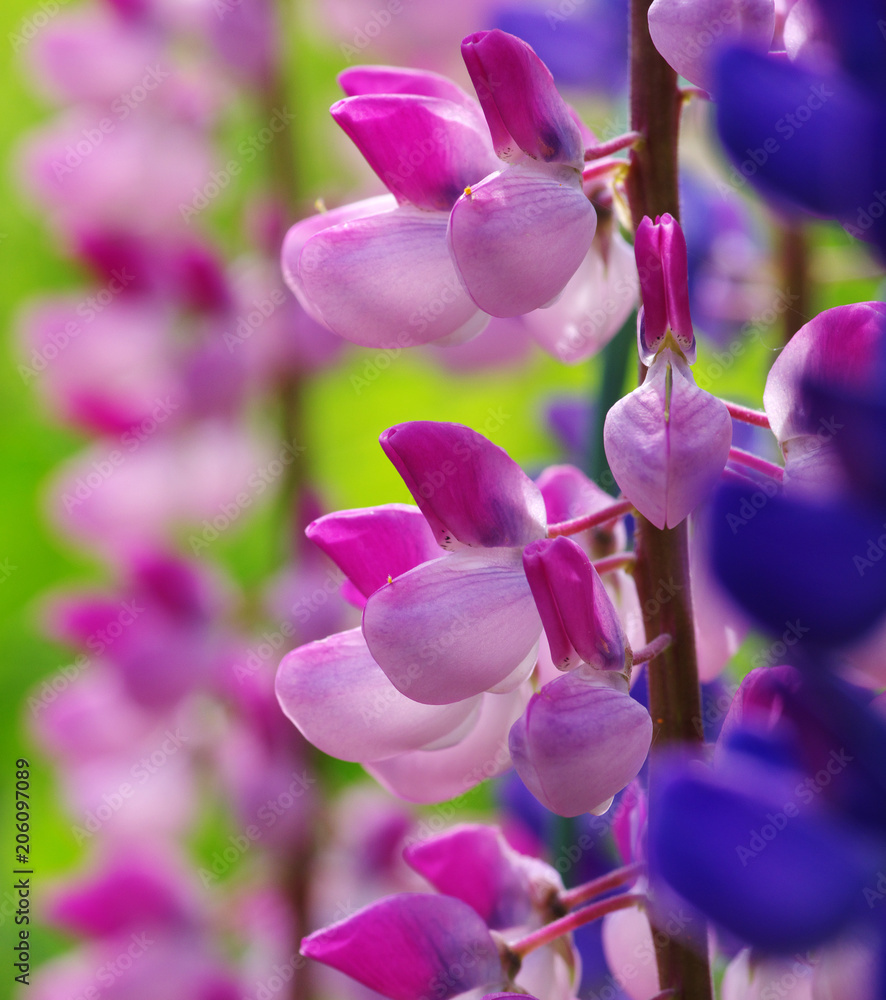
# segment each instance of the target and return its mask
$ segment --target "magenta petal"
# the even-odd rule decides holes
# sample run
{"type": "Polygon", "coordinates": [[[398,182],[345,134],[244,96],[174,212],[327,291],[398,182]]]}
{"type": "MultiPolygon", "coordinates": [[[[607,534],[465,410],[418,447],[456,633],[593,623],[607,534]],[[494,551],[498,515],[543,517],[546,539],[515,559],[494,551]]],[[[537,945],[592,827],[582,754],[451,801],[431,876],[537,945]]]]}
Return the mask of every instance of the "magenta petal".
{"type": "Polygon", "coordinates": [[[349,68],[339,74],[338,81],[342,89],[349,97],[361,95],[399,94],[422,95],[452,102],[472,111],[481,123],[482,119],[477,102],[448,77],[431,71],[387,66],[362,65],[349,68]]]}
{"type": "Polygon", "coordinates": [[[532,671],[541,625],[521,564],[519,549],[498,549],[477,553],[465,549],[417,567],[376,591],[366,602],[362,628],[372,655],[400,692],[427,705],[441,705],[471,697],[510,679],[513,688],[532,671]]]}
{"type": "Polygon", "coordinates": [[[713,65],[716,54],[723,45],[740,43],[762,53],[768,52],[773,36],[776,22],[775,3],[769,0],[653,0],[648,13],[649,32],[656,49],[675,71],[697,86],[711,93],[713,88],[713,65]]]}
{"type": "Polygon", "coordinates": [[[532,542],[523,552],[524,569],[545,629],[553,662],[560,670],[568,670],[583,661],[598,669],[623,671],[625,667],[626,640],[618,616],[600,578],[583,549],[572,538],[560,537],[532,542]]]}
{"type": "Polygon", "coordinates": [[[615,404],[607,414],[604,426],[604,444],[606,456],[616,481],[626,496],[648,520],[660,528],[676,526],[709,494],[720,477],[726,464],[732,437],[731,417],[722,401],[697,387],[686,364],[666,348],[657,356],[641,386],[615,404]]]}
{"type": "MultiPolygon", "coordinates": [[[[368,347],[399,348],[428,343],[459,331],[469,323],[479,331],[486,321],[462,289],[446,246],[447,215],[442,212],[427,212],[405,205],[389,211],[326,228],[307,239],[298,257],[297,275],[290,284],[314,317],[343,338],[368,347]]],[[[291,248],[284,245],[284,257],[291,248]]]]}
{"type": "Polygon", "coordinates": [[[563,885],[555,870],[541,862],[517,853],[507,842],[499,829],[479,824],[462,824],[430,839],[411,844],[403,852],[404,860],[440,892],[462,900],[473,908],[490,928],[503,929],[526,923],[535,901],[542,904],[546,890],[550,895],[563,885]]]}
{"type": "Polygon", "coordinates": [[[482,920],[469,905],[450,896],[416,893],[405,893],[388,897],[370,905],[342,921],[317,931],[302,940],[301,954],[329,965],[392,1000],[418,1000],[429,997],[444,1000],[477,987],[498,985],[504,978],[496,946],[482,920]]]}
{"type": "Polygon", "coordinates": [[[475,115],[450,101],[416,95],[386,94],[346,98],[331,107],[331,115],[353,141],[377,175],[398,199],[427,210],[448,211],[467,186],[480,180],[498,167],[485,127],[481,132],[475,115]]]}
{"type": "Polygon", "coordinates": [[[507,694],[484,694],[479,717],[471,732],[458,743],[445,749],[415,751],[364,766],[392,794],[408,801],[425,804],[443,802],[463,795],[482,782],[505,772],[512,766],[508,745],[508,732],[523,712],[531,694],[527,683],[507,694]]]}
{"type": "Polygon", "coordinates": [[[634,778],[644,763],[651,742],[652,722],[647,710],[623,690],[583,678],[582,671],[573,671],[544,686],[531,700],[524,715],[512,726],[509,742],[512,759],[519,775],[532,794],[546,807],[563,816],[575,816],[594,809],[611,798],[634,778]]]}
{"type": "Polygon", "coordinates": [[[348,510],[324,515],[307,526],[306,536],[319,546],[340,568],[363,596],[367,597],[386,582],[425,562],[440,557],[440,550],[426,520],[418,508],[403,504],[390,504],[376,507],[348,510]]]}
{"type": "Polygon", "coordinates": [[[548,69],[528,44],[512,35],[497,29],[469,35],[462,43],[462,55],[488,122],[497,154],[504,160],[513,160],[518,148],[529,156],[547,163],[564,163],[579,169],[583,166],[583,145],[580,132],[548,69]]]}
{"type": "Polygon", "coordinates": [[[502,317],[520,315],[550,304],[563,290],[589,252],[596,226],[596,213],[581,189],[579,175],[569,167],[541,168],[526,163],[505,168],[474,185],[457,200],[450,215],[448,243],[460,277],[472,300],[485,312],[502,317]]]}
{"type": "Polygon", "coordinates": [[[460,701],[440,707],[419,704],[397,691],[372,658],[359,629],[353,629],[295,649],[282,660],[276,679],[277,697],[284,712],[308,740],[322,751],[340,759],[363,762],[377,760],[420,748],[448,735],[468,719],[477,706],[477,701],[460,701]]]}
{"type": "Polygon", "coordinates": [[[442,546],[449,546],[453,538],[464,545],[488,547],[522,546],[545,535],[546,525],[543,499],[537,487],[504,450],[475,431],[460,424],[426,421],[413,421],[388,428],[380,437],[381,446],[400,474],[442,546]]]}

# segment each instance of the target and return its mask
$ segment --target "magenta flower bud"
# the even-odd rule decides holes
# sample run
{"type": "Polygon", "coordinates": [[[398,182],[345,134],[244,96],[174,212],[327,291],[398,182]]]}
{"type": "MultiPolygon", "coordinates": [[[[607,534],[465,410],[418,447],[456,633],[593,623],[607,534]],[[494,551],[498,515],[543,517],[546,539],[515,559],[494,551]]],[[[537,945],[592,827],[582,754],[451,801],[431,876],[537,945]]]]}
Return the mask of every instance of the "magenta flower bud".
{"type": "Polygon", "coordinates": [[[645,216],[636,230],[635,255],[639,276],[643,307],[638,332],[640,358],[648,366],[665,343],[666,333],[670,330],[677,345],[691,365],[695,360],[695,341],[689,305],[687,246],[680,224],[668,213],[653,221],[645,216]]]}
{"type": "Polygon", "coordinates": [[[471,906],[454,897],[420,893],[406,893],[388,897],[331,926],[315,932],[304,939],[301,948],[303,954],[331,966],[391,1000],[417,1000],[428,997],[444,1000],[477,987],[496,986],[504,980],[497,948],[484,922],[471,906]]]}
{"type": "Polygon", "coordinates": [[[515,767],[524,784],[545,807],[562,816],[575,816],[590,811],[601,811],[608,807],[609,800],[635,777],[646,759],[652,736],[652,722],[647,710],[628,693],[626,680],[617,674],[581,669],[566,674],[543,687],[531,700],[524,714],[510,730],[509,747],[515,767]],[[597,675],[590,680],[587,673],[597,675]]]}
{"type": "Polygon", "coordinates": [[[572,538],[560,537],[533,542],[523,550],[524,569],[549,642],[553,662],[560,670],[569,670],[583,661],[601,670],[625,670],[626,640],[618,616],[599,576],[584,550],[572,538]]]}

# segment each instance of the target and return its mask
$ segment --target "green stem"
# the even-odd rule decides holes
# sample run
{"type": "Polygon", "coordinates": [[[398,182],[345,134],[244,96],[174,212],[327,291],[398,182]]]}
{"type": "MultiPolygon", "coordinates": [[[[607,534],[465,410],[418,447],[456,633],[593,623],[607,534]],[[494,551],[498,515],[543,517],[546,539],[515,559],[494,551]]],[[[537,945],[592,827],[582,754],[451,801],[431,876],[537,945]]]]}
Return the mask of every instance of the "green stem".
{"type": "MultiPolygon", "coordinates": [[[[697,720],[702,717],[689,572],[688,531],[686,520],[673,529],[658,529],[639,514],[636,518],[636,581],[643,610],[647,643],[666,633],[673,639],[649,667],[649,702],[653,725],[653,750],[650,762],[650,785],[657,781],[657,757],[663,746],[679,744],[698,746],[701,740],[697,720]]],[[[630,128],[641,133],[645,140],[631,150],[627,191],[635,228],[645,215],[653,218],[666,212],[679,219],[678,166],[678,137],[682,96],[678,90],[676,74],[659,55],[650,38],[647,19],[650,0],[631,0],[630,128]]],[[[672,990],[680,1000],[711,1000],[712,992],[705,925],[694,922],[674,937],[652,922],[661,989],[672,990]]],[[[640,365],[640,382],[645,376],[645,369],[640,365]]]]}

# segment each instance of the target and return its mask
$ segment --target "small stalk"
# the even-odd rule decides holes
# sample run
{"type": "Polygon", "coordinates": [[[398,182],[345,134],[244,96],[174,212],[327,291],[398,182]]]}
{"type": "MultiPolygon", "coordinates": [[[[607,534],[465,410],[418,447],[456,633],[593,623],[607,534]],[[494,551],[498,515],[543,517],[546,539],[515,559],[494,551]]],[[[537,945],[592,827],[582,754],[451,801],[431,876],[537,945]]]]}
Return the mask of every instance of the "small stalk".
{"type": "Polygon", "coordinates": [[[731,416],[735,419],[752,425],[766,428],[770,428],[770,422],[768,416],[765,412],[746,407],[726,400],[722,400],[731,416]]]}
{"type": "Polygon", "coordinates": [[[784,481],[784,468],[778,465],[751,453],[735,447],[731,447],[729,453],[729,461],[755,470],[779,482],[784,481]]]}
{"type": "Polygon", "coordinates": [[[611,889],[616,888],[645,873],[646,867],[644,863],[636,862],[617,869],[586,883],[560,893],[558,899],[562,906],[567,910],[571,910],[611,889]]]}
{"type": "Polygon", "coordinates": [[[565,522],[562,522],[548,526],[547,537],[551,538],[563,535],[573,535],[585,530],[612,522],[634,511],[633,505],[627,500],[622,500],[614,503],[610,506],[594,513],[565,522]]]}
{"type": "Polygon", "coordinates": [[[521,959],[530,952],[554,941],[558,938],[602,917],[608,913],[647,902],[645,894],[628,894],[612,897],[592,905],[574,911],[566,916],[547,924],[508,947],[509,952],[521,959]]]}

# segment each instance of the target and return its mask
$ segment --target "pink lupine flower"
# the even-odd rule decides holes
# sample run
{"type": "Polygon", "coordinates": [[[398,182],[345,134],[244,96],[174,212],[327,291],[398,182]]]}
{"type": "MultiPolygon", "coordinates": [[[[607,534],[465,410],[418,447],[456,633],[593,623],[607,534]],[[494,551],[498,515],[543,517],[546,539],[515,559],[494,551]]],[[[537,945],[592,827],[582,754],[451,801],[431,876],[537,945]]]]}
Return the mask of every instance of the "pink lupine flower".
{"type": "Polygon", "coordinates": [[[688,362],[695,358],[695,342],[688,302],[686,245],[680,226],[667,214],[653,223],[646,217],[637,229],[636,254],[644,306],[638,322],[638,344],[641,360],[649,366],[643,383],[611,408],[604,423],[604,450],[617,483],[638,510],[658,528],[675,527],[708,495],[721,476],[727,461],[732,439],[732,421],[724,403],[696,386],[688,362]]]}
{"type": "Polygon", "coordinates": [[[774,0],[705,0],[687,3],[682,0],[654,0],[649,9],[648,19],[650,35],[658,51],[675,71],[708,92],[714,92],[713,67],[717,51],[725,45],[740,43],[763,53],[768,52],[775,31],[776,15],[774,0]]]}
{"type": "Polygon", "coordinates": [[[434,74],[361,67],[343,74],[342,85],[351,96],[332,107],[332,113],[392,194],[350,205],[296,224],[288,235],[282,252],[286,279],[308,312],[341,336],[367,346],[402,347],[450,339],[457,343],[479,333],[489,316],[516,316],[549,304],[560,294],[590,249],[597,217],[582,189],[583,144],[581,132],[543,64],[525,43],[498,30],[467,37],[462,52],[480,98],[480,107],[449,81],[434,74]]]}
{"type": "Polygon", "coordinates": [[[356,144],[391,193],[340,208],[296,223],[283,245],[283,275],[308,313],[344,338],[366,346],[387,347],[415,346],[448,337],[463,339],[479,332],[488,320],[463,291],[445,243],[450,208],[464,188],[494,170],[496,161],[479,108],[454,84],[436,74],[365,68],[347,71],[340,82],[350,96],[334,105],[331,114],[356,144]]]}

